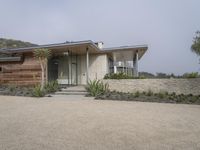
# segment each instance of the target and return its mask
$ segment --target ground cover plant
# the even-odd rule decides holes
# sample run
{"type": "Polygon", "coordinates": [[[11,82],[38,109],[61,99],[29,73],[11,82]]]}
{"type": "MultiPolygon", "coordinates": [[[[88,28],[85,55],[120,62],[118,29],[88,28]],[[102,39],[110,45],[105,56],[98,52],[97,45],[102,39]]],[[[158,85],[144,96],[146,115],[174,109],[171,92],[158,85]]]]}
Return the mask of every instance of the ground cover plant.
{"type": "Polygon", "coordinates": [[[189,104],[196,104],[200,105],[200,95],[194,95],[190,94],[186,95],[182,94],[177,95],[176,93],[170,93],[162,91],[158,93],[154,93],[150,90],[146,92],[140,92],[138,91],[134,93],[126,93],[114,91],[108,92],[106,92],[102,94],[96,96],[95,99],[102,100],[107,100],[132,101],[150,102],[168,103],[172,103],[189,104]]]}
{"type": "Polygon", "coordinates": [[[51,81],[44,85],[44,90],[43,88],[42,90],[40,85],[36,85],[35,87],[25,87],[13,85],[9,85],[5,86],[1,85],[0,88],[0,95],[6,95],[15,96],[19,96],[36,97],[42,97],[46,95],[47,94],[53,93],[59,90],[60,89],[59,85],[57,81],[51,81]]]}
{"type": "Polygon", "coordinates": [[[14,85],[11,85],[7,86],[1,85],[0,88],[0,95],[4,95],[17,96],[26,96],[30,97],[32,96],[32,92],[33,88],[29,87],[18,87],[14,85]]]}

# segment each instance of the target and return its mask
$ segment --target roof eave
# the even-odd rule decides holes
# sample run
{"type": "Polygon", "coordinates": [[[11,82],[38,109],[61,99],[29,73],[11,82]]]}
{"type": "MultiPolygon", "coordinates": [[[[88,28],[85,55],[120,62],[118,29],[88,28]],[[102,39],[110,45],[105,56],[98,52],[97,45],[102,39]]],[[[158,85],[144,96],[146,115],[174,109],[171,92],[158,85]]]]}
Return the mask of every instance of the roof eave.
{"type": "Polygon", "coordinates": [[[125,46],[117,47],[103,48],[102,51],[110,52],[115,51],[127,50],[132,49],[139,49],[137,50],[141,49],[146,50],[148,49],[148,45],[134,45],[132,46],[125,46]]]}
{"type": "Polygon", "coordinates": [[[0,52],[9,53],[20,53],[27,52],[31,52],[35,49],[44,48],[57,48],[65,46],[70,46],[68,47],[79,45],[89,44],[87,45],[90,46],[94,48],[95,50],[99,50],[99,49],[95,44],[93,41],[89,40],[86,41],[80,41],[76,42],[64,43],[56,44],[42,45],[30,47],[20,48],[8,49],[0,50],[0,52]]]}

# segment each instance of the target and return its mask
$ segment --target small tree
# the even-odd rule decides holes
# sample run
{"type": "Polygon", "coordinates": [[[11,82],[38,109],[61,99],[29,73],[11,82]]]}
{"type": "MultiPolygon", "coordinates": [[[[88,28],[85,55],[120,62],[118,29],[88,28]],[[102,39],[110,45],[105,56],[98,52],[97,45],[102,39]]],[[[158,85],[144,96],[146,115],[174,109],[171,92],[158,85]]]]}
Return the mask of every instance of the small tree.
{"type": "Polygon", "coordinates": [[[41,67],[41,72],[42,70],[41,75],[41,90],[43,90],[45,83],[45,72],[46,74],[46,79],[47,77],[47,67],[48,59],[49,59],[51,55],[51,51],[47,49],[43,48],[39,49],[35,49],[34,51],[34,55],[36,59],[38,59],[39,62],[41,67]]]}
{"type": "Polygon", "coordinates": [[[200,55],[200,31],[198,31],[197,30],[196,35],[194,38],[193,43],[191,47],[192,52],[196,53],[199,57],[200,55]]]}

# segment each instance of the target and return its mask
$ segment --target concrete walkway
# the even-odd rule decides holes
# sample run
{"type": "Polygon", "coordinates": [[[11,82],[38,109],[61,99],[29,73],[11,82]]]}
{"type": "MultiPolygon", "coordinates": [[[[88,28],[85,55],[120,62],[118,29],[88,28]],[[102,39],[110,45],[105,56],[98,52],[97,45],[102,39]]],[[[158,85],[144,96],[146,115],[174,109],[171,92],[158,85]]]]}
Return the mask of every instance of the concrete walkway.
{"type": "Polygon", "coordinates": [[[51,96],[66,95],[75,95],[73,96],[82,95],[86,95],[88,93],[85,88],[85,86],[71,86],[63,88],[62,87],[61,91],[58,91],[51,96]]]}
{"type": "Polygon", "coordinates": [[[0,149],[3,150],[83,150],[184,150],[200,150],[200,106],[195,105],[167,104],[137,102],[115,101],[99,101],[79,96],[75,97],[60,97],[30,98],[16,97],[0,96],[0,149]]]}

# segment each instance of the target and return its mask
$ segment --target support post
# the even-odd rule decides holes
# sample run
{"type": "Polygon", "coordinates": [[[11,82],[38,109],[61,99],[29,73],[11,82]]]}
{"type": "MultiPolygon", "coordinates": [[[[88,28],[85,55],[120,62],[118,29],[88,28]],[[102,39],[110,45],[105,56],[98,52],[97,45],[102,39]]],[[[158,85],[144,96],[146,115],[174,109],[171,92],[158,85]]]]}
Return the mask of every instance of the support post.
{"type": "Polygon", "coordinates": [[[72,56],[73,58],[72,54],[72,50],[71,53],[70,58],[70,62],[71,70],[70,68],[71,72],[71,82],[70,80],[72,86],[73,83],[72,82],[72,77],[73,79],[72,74],[72,56]]]}
{"type": "Polygon", "coordinates": [[[70,51],[68,49],[68,56],[67,54],[68,64],[68,87],[70,84],[70,51]]]}
{"type": "Polygon", "coordinates": [[[48,60],[47,58],[46,67],[46,83],[48,83],[48,60]]]}
{"type": "Polygon", "coordinates": [[[123,62],[123,73],[125,73],[125,59],[123,62]]]}
{"type": "Polygon", "coordinates": [[[134,77],[138,77],[138,52],[137,50],[133,59],[133,71],[134,77]]]}
{"type": "Polygon", "coordinates": [[[89,80],[89,50],[87,46],[86,51],[86,81],[88,84],[89,80]]]}
{"type": "Polygon", "coordinates": [[[114,72],[116,75],[117,71],[117,67],[115,63],[114,68],[114,72]]]}

